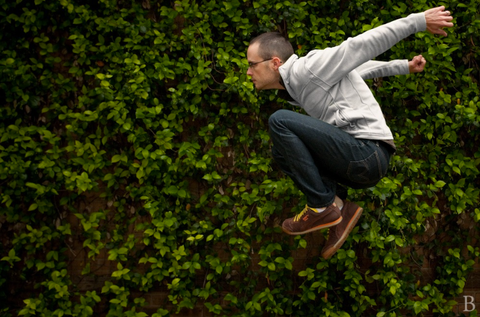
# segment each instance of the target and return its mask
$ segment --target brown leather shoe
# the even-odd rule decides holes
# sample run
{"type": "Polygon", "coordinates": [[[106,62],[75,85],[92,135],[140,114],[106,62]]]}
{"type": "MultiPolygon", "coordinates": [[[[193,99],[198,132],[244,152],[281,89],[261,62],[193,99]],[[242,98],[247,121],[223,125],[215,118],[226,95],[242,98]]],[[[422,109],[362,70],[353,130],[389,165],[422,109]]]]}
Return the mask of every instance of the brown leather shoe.
{"type": "Polygon", "coordinates": [[[336,205],[332,204],[326,208],[323,212],[317,213],[307,206],[303,210],[303,211],[294,217],[285,220],[282,225],[282,228],[285,233],[292,235],[299,235],[318,230],[326,228],[337,225],[342,221],[342,217],[340,211],[336,205]]]}
{"type": "Polygon", "coordinates": [[[334,227],[329,229],[329,237],[326,244],[322,250],[321,254],[323,258],[328,259],[336,253],[346,240],[348,236],[358,221],[363,211],[363,209],[353,202],[345,201],[341,212],[343,220],[340,224],[334,227]]]}

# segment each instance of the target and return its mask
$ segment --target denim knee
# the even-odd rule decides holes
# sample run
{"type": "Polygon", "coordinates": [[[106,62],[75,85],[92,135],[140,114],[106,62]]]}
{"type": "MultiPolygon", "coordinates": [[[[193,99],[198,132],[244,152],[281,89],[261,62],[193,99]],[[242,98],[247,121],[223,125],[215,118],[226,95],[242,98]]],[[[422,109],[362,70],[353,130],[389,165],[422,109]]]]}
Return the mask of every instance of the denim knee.
{"type": "Polygon", "coordinates": [[[287,117],[287,116],[290,111],[285,109],[280,109],[273,113],[269,118],[268,122],[270,127],[273,126],[278,126],[279,122],[284,118],[287,117]]]}
{"type": "Polygon", "coordinates": [[[287,118],[290,112],[289,110],[281,109],[275,112],[270,116],[268,121],[270,133],[270,135],[273,139],[280,134],[280,130],[278,129],[284,129],[285,127],[283,123],[282,124],[283,119],[287,118]]]}

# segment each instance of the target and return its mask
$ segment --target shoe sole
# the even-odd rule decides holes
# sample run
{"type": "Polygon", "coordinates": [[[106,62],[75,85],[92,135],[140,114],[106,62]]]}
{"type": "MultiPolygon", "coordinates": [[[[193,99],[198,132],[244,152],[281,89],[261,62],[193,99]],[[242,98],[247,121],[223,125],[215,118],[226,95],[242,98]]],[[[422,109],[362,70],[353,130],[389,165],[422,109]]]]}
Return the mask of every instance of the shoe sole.
{"type": "Polygon", "coordinates": [[[290,235],[300,235],[323,229],[324,229],[337,225],[342,221],[343,217],[341,216],[335,221],[330,223],[317,226],[301,232],[292,232],[286,229],[282,226],[282,230],[286,233],[290,235]]]}
{"type": "Polygon", "coordinates": [[[336,253],[342,246],[353,229],[357,223],[363,211],[363,208],[359,207],[358,207],[355,213],[348,224],[344,232],[340,238],[335,245],[334,245],[329,249],[324,252],[322,252],[322,256],[324,259],[328,259],[336,253]]]}

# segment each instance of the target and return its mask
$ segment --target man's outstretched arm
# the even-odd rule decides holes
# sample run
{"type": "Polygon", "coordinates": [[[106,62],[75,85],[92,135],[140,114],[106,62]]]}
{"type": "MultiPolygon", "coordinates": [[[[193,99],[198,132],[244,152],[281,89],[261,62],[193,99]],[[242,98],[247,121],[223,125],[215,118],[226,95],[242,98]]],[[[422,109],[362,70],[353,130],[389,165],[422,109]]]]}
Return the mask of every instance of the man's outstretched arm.
{"type": "Polygon", "coordinates": [[[412,34],[423,31],[428,31],[434,34],[447,35],[443,28],[454,26],[452,22],[453,18],[449,11],[445,11],[445,7],[442,6],[430,9],[420,13],[412,14],[405,18],[401,18],[380,26],[358,35],[345,41],[338,46],[321,50],[315,50],[310,52],[305,60],[305,69],[317,76],[326,89],[336,83],[353,70],[372,59],[385,52],[401,40],[412,34]]]}

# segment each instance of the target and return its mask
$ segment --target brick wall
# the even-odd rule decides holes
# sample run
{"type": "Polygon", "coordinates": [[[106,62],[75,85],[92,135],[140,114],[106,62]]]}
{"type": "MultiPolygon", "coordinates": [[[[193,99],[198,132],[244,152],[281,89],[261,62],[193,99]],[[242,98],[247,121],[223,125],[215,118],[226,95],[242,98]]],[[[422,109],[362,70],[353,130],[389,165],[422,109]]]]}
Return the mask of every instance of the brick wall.
{"type": "Polygon", "coordinates": [[[480,264],[477,260],[473,272],[468,276],[464,290],[464,294],[455,300],[458,302],[458,305],[453,309],[457,316],[462,313],[468,316],[470,311],[475,310],[480,311],[480,264]]]}
{"type": "MultiPolygon", "coordinates": [[[[72,260],[69,269],[72,275],[72,280],[81,291],[96,290],[99,294],[105,281],[110,279],[111,274],[116,268],[116,264],[108,259],[108,252],[104,249],[95,259],[91,264],[91,271],[95,274],[92,276],[82,275],[81,272],[86,261],[91,261],[87,257],[84,251],[80,251],[72,260]]],[[[454,313],[459,317],[462,313],[469,317],[469,312],[475,309],[480,310],[480,263],[477,262],[473,270],[467,279],[463,294],[456,299],[458,305],[454,307],[454,313]]],[[[311,265],[311,260],[320,257],[320,250],[319,245],[323,245],[324,241],[324,237],[322,232],[316,232],[303,236],[307,241],[307,248],[297,250],[292,253],[292,257],[294,257],[294,271],[304,270],[309,265],[311,265]]],[[[160,286],[146,294],[140,293],[136,294],[132,294],[132,297],[141,297],[145,298],[146,304],[143,310],[148,314],[153,314],[160,308],[170,309],[174,307],[168,303],[168,291],[166,286],[160,286]]],[[[172,314],[172,316],[179,317],[205,317],[216,316],[208,311],[202,303],[198,303],[193,310],[183,310],[176,314],[172,314]]],[[[425,261],[425,265],[421,268],[422,274],[427,280],[433,277],[435,268],[429,267],[428,261],[425,261]]],[[[360,268],[364,267],[365,271],[371,264],[370,259],[359,250],[359,257],[358,261],[360,268]]],[[[258,254],[256,253],[252,255],[252,269],[258,270],[259,266],[254,264],[260,261],[258,254]]],[[[96,308],[99,314],[108,310],[108,302],[103,302],[96,308]]],[[[228,255],[220,248],[215,250],[225,260],[228,255]]],[[[224,298],[227,292],[219,294],[219,298],[224,298]]],[[[429,317],[434,315],[426,315],[429,317]]]]}

